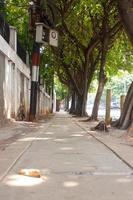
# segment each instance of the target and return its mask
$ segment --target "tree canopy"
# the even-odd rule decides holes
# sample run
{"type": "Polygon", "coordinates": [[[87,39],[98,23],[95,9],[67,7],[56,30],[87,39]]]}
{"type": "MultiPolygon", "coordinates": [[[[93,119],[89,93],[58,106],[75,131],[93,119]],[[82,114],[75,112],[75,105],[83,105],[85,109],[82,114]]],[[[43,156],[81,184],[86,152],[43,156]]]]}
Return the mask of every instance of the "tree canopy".
{"type": "MultiPolygon", "coordinates": [[[[98,79],[99,83],[97,94],[100,94],[96,101],[98,110],[98,101],[100,100],[103,89],[106,83],[113,75],[117,73],[119,69],[132,72],[133,65],[133,61],[132,47],[126,35],[124,30],[126,30],[132,41],[132,28],[128,26],[131,22],[132,12],[123,14],[125,9],[130,9],[132,0],[126,6],[126,0],[122,1],[104,0],[81,0],[63,0],[53,1],[49,0],[47,1],[42,1],[42,8],[49,18],[56,21],[56,28],[59,33],[59,45],[57,49],[48,47],[41,51],[41,66],[40,75],[47,83],[50,87],[50,81],[54,73],[57,75],[61,83],[67,87],[76,98],[76,105],[73,111],[76,115],[82,116],[86,115],[86,108],[87,94],[93,79],[98,79]],[[126,28],[123,30],[122,22],[126,28]]],[[[28,50],[30,45],[29,32],[29,15],[28,11],[29,5],[29,1],[25,0],[22,2],[19,0],[8,0],[5,4],[1,4],[1,13],[4,12],[7,19],[10,24],[17,27],[19,38],[28,50]]]]}

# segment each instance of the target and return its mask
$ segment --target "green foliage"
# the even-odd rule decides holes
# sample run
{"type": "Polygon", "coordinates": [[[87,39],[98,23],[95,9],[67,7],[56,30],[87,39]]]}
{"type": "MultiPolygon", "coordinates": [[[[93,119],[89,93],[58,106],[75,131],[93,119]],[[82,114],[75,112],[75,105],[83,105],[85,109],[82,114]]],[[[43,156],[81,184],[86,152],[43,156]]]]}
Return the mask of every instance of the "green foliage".
{"type": "Polygon", "coordinates": [[[112,77],[108,83],[107,84],[106,88],[110,88],[112,91],[112,95],[118,97],[119,97],[124,94],[126,95],[129,87],[130,85],[133,81],[133,74],[129,74],[127,71],[123,71],[121,70],[119,71],[118,71],[117,75],[112,77]]]}
{"type": "Polygon", "coordinates": [[[119,36],[115,42],[113,46],[110,50],[108,54],[106,66],[108,78],[117,74],[118,70],[126,70],[131,73],[133,72],[133,48],[130,43],[127,37],[124,33],[123,33],[119,35],[119,36]]]}
{"type": "Polygon", "coordinates": [[[68,94],[68,90],[66,86],[62,84],[61,83],[57,77],[55,77],[55,84],[56,98],[59,100],[64,100],[65,98],[65,96],[66,98],[68,94]]]}
{"type": "Polygon", "coordinates": [[[43,78],[46,84],[49,89],[53,87],[54,72],[54,68],[52,60],[51,52],[50,49],[45,47],[46,48],[42,48],[41,57],[40,70],[40,74],[41,78],[43,78]]]}
{"type": "Polygon", "coordinates": [[[16,27],[19,38],[21,42],[26,49],[28,49],[29,43],[30,43],[28,34],[29,28],[28,30],[29,16],[28,10],[29,4],[29,0],[22,0],[24,1],[18,0],[7,0],[6,3],[6,17],[9,24],[16,27]]]}
{"type": "Polygon", "coordinates": [[[5,5],[4,0],[1,0],[0,3],[0,14],[3,16],[5,16],[5,5]]]}
{"type": "MultiPolygon", "coordinates": [[[[56,1],[58,9],[61,9],[60,22],[57,27],[59,31],[60,39],[59,47],[54,52],[55,55],[52,54],[53,50],[45,47],[42,51],[40,72],[46,83],[50,88],[52,83],[54,72],[60,76],[59,80],[68,86],[70,83],[69,79],[63,67],[62,60],[64,64],[66,64],[71,73],[74,78],[78,74],[77,78],[78,82],[84,72],[85,56],[84,56],[86,47],[88,46],[90,41],[101,34],[102,28],[103,19],[107,20],[109,28],[113,26],[117,19],[117,11],[114,5],[110,8],[109,1],[103,0],[81,0],[69,1],[59,0],[61,1],[56,1]],[[107,19],[104,18],[104,5],[109,12],[109,18],[107,19]],[[63,17],[67,27],[68,31],[66,31],[63,25],[62,18],[63,17]],[[72,4],[69,2],[75,2],[72,4]]],[[[119,34],[115,42],[109,52],[107,56],[106,69],[106,73],[109,80],[112,80],[111,77],[117,74],[119,69],[126,70],[132,73],[133,67],[133,51],[127,37],[123,34],[119,34]]],[[[1,9],[6,8],[6,16],[9,23],[17,28],[18,34],[21,41],[27,49],[30,48],[31,45],[28,33],[28,26],[29,16],[28,9],[29,5],[29,0],[6,0],[6,7],[1,6],[1,9]]],[[[64,96],[67,90],[61,85],[57,81],[56,85],[58,96],[64,96]]],[[[89,67],[91,64],[91,60],[95,60],[96,57],[101,47],[100,43],[93,51],[89,60],[89,67]]],[[[95,74],[98,74],[98,69],[95,74]]],[[[82,79],[79,84],[83,82],[82,79]]]]}
{"type": "MultiPolygon", "coordinates": [[[[110,76],[107,83],[105,87],[105,92],[107,88],[112,90],[112,95],[116,97],[120,97],[120,95],[126,94],[130,85],[133,81],[133,73],[131,74],[127,71],[122,70],[118,70],[116,74],[113,74],[113,76],[110,76]]],[[[98,85],[98,80],[94,79],[91,84],[91,86],[89,92],[90,93],[96,93],[96,92],[98,85]]]]}

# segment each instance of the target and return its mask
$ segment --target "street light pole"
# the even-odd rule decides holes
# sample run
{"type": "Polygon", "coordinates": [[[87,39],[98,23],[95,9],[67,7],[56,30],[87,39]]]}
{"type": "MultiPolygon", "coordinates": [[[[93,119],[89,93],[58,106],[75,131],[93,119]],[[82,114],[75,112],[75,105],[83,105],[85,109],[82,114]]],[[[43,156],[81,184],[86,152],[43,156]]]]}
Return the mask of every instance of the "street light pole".
{"type": "Polygon", "coordinates": [[[31,85],[30,102],[29,120],[30,121],[34,121],[36,118],[37,100],[38,82],[39,74],[40,56],[40,44],[35,42],[35,41],[36,23],[40,21],[40,0],[34,0],[33,3],[30,8],[30,20],[32,33],[34,42],[33,43],[32,60],[31,78],[31,85]]]}
{"type": "Polygon", "coordinates": [[[39,74],[40,56],[40,46],[45,43],[47,43],[53,46],[58,46],[58,35],[57,31],[53,30],[54,26],[54,25],[52,21],[54,20],[50,19],[46,12],[46,9],[45,1],[43,2],[44,4],[44,6],[42,6],[42,1],[40,0],[33,0],[29,9],[30,15],[30,30],[32,34],[34,42],[33,45],[32,60],[31,79],[31,87],[30,102],[29,121],[34,121],[36,118],[37,99],[38,85],[39,74]]]}
{"type": "Polygon", "coordinates": [[[32,62],[32,67],[31,74],[32,72],[31,81],[31,88],[30,103],[30,110],[29,119],[30,121],[34,121],[36,117],[36,112],[37,102],[37,98],[38,84],[39,72],[40,56],[40,44],[35,42],[34,41],[33,47],[32,62]]]}

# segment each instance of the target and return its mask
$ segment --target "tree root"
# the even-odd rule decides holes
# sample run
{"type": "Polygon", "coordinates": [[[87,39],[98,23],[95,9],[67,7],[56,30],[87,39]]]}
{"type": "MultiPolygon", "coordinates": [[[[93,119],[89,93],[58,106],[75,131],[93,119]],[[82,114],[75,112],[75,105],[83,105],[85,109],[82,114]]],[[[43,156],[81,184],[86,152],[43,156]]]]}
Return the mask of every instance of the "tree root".
{"type": "Polygon", "coordinates": [[[104,121],[100,121],[96,127],[92,127],[91,130],[93,131],[97,130],[100,131],[109,132],[108,128],[105,122],[104,121]]]}

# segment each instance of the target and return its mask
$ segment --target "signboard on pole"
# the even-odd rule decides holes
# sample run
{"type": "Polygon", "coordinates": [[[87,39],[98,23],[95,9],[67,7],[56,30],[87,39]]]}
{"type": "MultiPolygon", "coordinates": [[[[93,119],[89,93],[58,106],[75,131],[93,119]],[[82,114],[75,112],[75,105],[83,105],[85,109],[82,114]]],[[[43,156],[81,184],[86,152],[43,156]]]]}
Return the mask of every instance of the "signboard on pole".
{"type": "Polygon", "coordinates": [[[43,23],[36,23],[36,42],[41,44],[45,43],[49,43],[49,29],[46,27],[45,27],[43,23]]]}
{"type": "Polygon", "coordinates": [[[36,23],[36,42],[41,44],[45,44],[46,43],[52,46],[57,47],[58,47],[58,32],[56,30],[52,29],[51,29],[47,26],[42,23],[36,23]]]}
{"type": "Polygon", "coordinates": [[[56,30],[50,29],[49,36],[49,44],[52,46],[58,47],[58,32],[56,30]]]}

